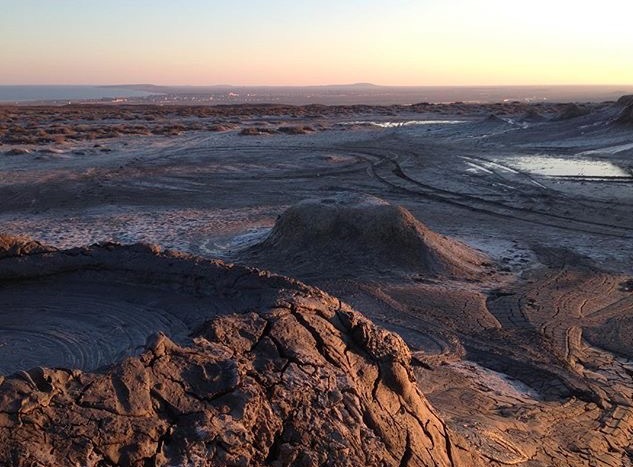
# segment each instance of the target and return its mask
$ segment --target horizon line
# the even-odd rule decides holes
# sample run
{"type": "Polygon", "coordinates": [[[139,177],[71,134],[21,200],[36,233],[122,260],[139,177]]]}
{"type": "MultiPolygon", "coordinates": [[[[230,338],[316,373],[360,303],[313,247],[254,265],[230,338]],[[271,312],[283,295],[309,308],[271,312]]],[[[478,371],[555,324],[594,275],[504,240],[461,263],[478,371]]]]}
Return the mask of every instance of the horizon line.
{"type": "Polygon", "coordinates": [[[253,88],[298,88],[321,87],[351,87],[355,86],[362,87],[403,88],[494,88],[517,87],[633,87],[633,83],[605,84],[597,83],[593,84],[581,83],[571,83],[563,84],[557,83],[549,84],[545,83],[539,84],[427,84],[411,85],[389,84],[377,84],[369,82],[356,82],[354,83],[314,84],[229,84],[225,83],[221,84],[164,84],[142,83],[31,83],[27,84],[5,83],[0,83],[0,86],[21,86],[25,87],[32,86],[81,86],[104,87],[126,87],[137,86],[168,87],[182,87],[201,88],[216,87],[253,88]]]}

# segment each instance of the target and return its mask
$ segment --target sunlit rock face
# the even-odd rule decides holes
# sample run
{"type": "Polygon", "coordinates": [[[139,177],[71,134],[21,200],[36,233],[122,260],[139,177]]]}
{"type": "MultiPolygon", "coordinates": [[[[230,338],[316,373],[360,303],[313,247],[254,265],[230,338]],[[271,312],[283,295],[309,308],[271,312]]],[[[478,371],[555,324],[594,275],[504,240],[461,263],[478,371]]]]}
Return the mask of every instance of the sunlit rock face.
{"type": "Polygon", "coordinates": [[[51,252],[55,250],[53,248],[45,246],[38,242],[26,237],[14,236],[0,234],[0,259],[28,254],[51,252]]]}

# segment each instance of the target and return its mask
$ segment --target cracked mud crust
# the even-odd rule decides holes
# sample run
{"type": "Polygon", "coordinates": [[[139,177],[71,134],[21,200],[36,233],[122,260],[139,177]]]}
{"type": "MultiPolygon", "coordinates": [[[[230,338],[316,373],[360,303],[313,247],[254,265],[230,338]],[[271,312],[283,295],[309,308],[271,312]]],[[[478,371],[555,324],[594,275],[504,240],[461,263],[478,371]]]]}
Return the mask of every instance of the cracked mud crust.
{"type": "Polygon", "coordinates": [[[184,284],[195,277],[203,295],[206,287],[222,291],[234,301],[233,312],[219,313],[196,326],[190,345],[179,345],[161,334],[151,339],[143,352],[97,372],[36,368],[0,378],[0,461],[2,465],[439,465],[479,465],[464,439],[447,429],[418,389],[411,369],[409,349],[399,336],[379,328],[334,297],[292,280],[250,269],[169,253],[160,253],[151,247],[106,245],[68,251],[54,251],[40,255],[24,254],[0,260],[0,277],[28,280],[45,275],[68,274],[70,270],[116,270],[123,278],[143,273],[149,281],[178,275],[184,284]]]}

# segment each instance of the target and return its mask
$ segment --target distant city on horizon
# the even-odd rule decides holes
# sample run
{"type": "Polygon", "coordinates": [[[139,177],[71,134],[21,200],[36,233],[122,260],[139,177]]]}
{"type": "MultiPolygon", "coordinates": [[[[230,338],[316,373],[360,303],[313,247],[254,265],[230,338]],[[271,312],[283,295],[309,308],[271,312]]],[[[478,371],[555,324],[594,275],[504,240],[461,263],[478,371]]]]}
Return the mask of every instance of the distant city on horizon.
{"type": "Polygon", "coordinates": [[[386,86],[369,83],[298,86],[276,86],[264,85],[254,86],[223,84],[202,86],[196,85],[177,85],[171,86],[147,84],[89,85],[0,85],[0,102],[5,104],[64,103],[74,102],[91,103],[170,104],[215,105],[235,104],[340,105],[409,105],[423,102],[434,103],[460,102],[473,103],[487,103],[516,101],[532,103],[543,102],[574,102],[578,101],[597,102],[617,100],[622,95],[633,93],[633,85],[571,85],[477,86],[386,86]]]}

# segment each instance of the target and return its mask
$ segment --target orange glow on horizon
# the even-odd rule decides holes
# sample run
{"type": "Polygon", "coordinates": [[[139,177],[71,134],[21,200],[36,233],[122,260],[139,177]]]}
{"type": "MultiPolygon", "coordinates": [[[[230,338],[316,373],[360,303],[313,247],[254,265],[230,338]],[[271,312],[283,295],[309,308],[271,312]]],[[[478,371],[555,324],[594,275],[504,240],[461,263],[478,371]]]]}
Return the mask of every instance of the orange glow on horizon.
{"type": "Polygon", "coordinates": [[[119,0],[114,0],[110,9],[68,0],[68,10],[32,0],[23,0],[0,18],[1,64],[0,84],[104,84],[145,83],[179,85],[310,85],[367,82],[385,85],[510,85],[633,84],[633,61],[629,59],[633,44],[629,21],[633,14],[633,5],[623,0],[604,0],[599,5],[585,0],[549,2],[535,0],[526,5],[498,0],[473,1],[453,0],[441,4],[409,0],[353,2],[343,6],[328,0],[297,5],[287,1],[273,1],[285,9],[271,12],[263,3],[235,0],[245,8],[225,11],[200,1],[185,2],[189,7],[176,7],[163,0],[154,3],[155,8],[134,17],[135,7],[119,0]]]}

